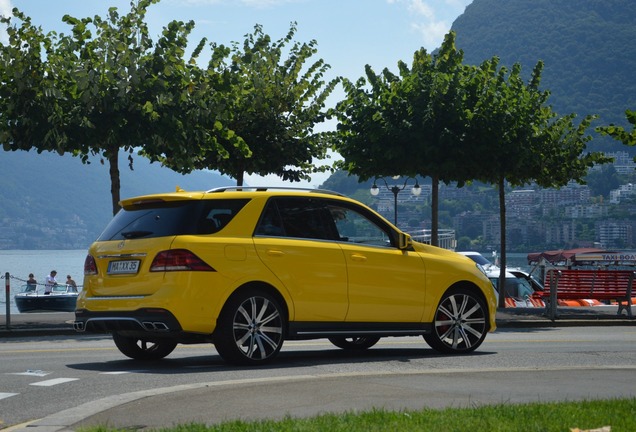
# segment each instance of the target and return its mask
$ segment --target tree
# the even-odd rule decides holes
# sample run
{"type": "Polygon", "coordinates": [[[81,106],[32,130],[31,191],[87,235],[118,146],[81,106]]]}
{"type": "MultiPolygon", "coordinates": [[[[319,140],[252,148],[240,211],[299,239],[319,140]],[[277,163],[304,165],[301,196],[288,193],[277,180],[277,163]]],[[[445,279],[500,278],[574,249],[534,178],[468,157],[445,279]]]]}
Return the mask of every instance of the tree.
{"type": "Polygon", "coordinates": [[[460,186],[470,179],[470,173],[462,169],[464,160],[468,155],[465,148],[465,114],[463,81],[468,68],[462,65],[463,52],[455,50],[455,36],[452,31],[446,37],[438,53],[431,55],[424,49],[415,51],[411,68],[403,62],[398,62],[399,76],[386,69],[378,76],[367,64],[365,70],[367,79],[361,78],[355,83],[343,80],[347,98],[339,103],[336,108],[339,121],[335,149],[345,158],[339,165],[364,180],[377,176],[381,177],[398,175],[432,177],[431,226],[431,244],[438,245],[439,182],[457,181],[460,186]]]}
{"type": "Polygon", "coordinates": [[[217,94],[222,94],[223,111],[218,115],[221,122],[231,133],[218,139],[218,143],[225,151],[221,154],[214,148],[202,148],[193,141],[188,151],[191,156],[190,161],[174,160],[169,148],[161,162],[180,172],[188,172],[193,169],[215,169],[236,179],[238,187],[243,185],[245,173],[262,175],[275,174],[288,181],[310,180],[310,173],[326,171],[327,166],[315,166],[314,159],[325,159],[328,146],[322,133],[316,133],[313,128],[326,119],[325,101],[337,84],[337,78],[326,83],[323,78],[329,67],[321,58],[306,66],[317,50],[317,43],[313,40],[308,43],[292,42],[296,32],[296,25],[292,24],[286,37],[274,42],[263,31],[261,25],[256,25],[253,33],[247,35],[242,47],[236,42],[230,48],[212,43],[212,60],[208,66],[208,75],[220,77],[214,84],[217,94]]]}
{"type": "Polygon", "coordinates": [[[593,196],[600,196],[609,197],[611,190],[618,189],[621,183],[619,176],[613,164],[612,165],[604,166],[599,170],[590,171],[586,177],[586,181],[591,191],[593,196]]]}
{"type": "Polygon", "coordinates": [[[22,22],[21,26],[10,26],[10,17],[1,17],[0,22],[7,27],[8,42],[0,45],[0,137],[4,150],[29,150],[35,145],[44,141],[48,130],[48,118],[47,103],[48,95],[53,91],[47,78],[46,67],[43,57],[43,51],[48,44],[48,39],[41,29],[32,25],[31,20],[16,9],[13,9],[13,16],[22,22]]]}
{"type": "MultiPolygon", "coordinates": [[[[631,132],[627,131],[625,128],[611,124],[608,126],[600,126],[596,128],[596,131],[600,133],[611,137],[619,141],[628,146],[636,146],[636,111],[626,110],[625,113],[627,121],[633,126],[631,132]]],[[[636,161],[636,155],[633,160],[636,161]]]]}
{"type": "MultiPolygon", "coordinates": [[[[99,155],[109,163],[113,214],[119,210],[120,188],[118,156],[120,149],[128,152],[131,170],[133,149],[149,144],[146,153],[151,155],[166,148],[149,145],[163,142],[181,150],[194,136],[199,147],[218,149],[214,132],[223,128],[216,123],[210,128],[209,123],[197,124],[195,115],[204,112],[202,117],[209,119],[214,107],[204,106],[201,96],[208,93],[209,87],[193,64],[202,47],[201,42],[188,62],[184,59],[187,37],[195,24],[172,21],[154,47],[144,20],[147,8],[160,0],[140,0],[132,3],[130,12],[121,16],[115,8],[109,9],[106,20],[99,17],[79,19],[67,15],[62,18],[71,28],[71,34],[44,33],[32,25],[30,20],[14,8],[13,17],[22,24],[8,27],[9,43],[2,48],[2,141],[5,149],[35,149],[39,152],[49,150],[62,154],[70,152],[88,162],[89,154],[99,155]]],[[[11,23],[9,17],[2,22],[11,23]]]]}
{"type": "Polygon", "coordinates": [[[542,62],[537,63],[527,84],[521,77],[521,65],[515,64],[510,71],[503,67],[499,68],[497,57],[493,57],[474,70],[475,74],[469,84],[469,98],[474,101],[469,117],[469,138],[473,145],[473,166],[469,171],[478,173],[476,179],[496,185],[499,191],[501,250],[501,274],[499,278],[499,307],[505,307],[504,287],[506,260],[506,226],[505,185],[520,186],[532,182],[547,188],[564,186],[571,181],[583,183],[588,169],[596,163],[604,163],[610,161],[599,153],[585,153],[586,143],[592,138],[585,133],[594,117],[588,115],[578,125],[574,124],[575,114],[560,117],[546,104],[550,93],[540,89],[542,62]]]}

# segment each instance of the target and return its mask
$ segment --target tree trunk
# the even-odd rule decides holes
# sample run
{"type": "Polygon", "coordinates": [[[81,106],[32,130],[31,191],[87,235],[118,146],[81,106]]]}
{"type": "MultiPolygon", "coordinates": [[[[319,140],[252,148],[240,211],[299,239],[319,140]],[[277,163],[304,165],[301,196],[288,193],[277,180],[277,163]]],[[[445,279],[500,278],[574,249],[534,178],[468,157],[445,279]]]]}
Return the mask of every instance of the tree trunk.
{"type": "Polygon", "coordinates": [[[113,216],[119,211],[120,207],[119,203],[120,199],[120,190],[121,186],[120,181],[120,173],[118,161],[118,148],[112,151],[108,151],[107,156],[109,164],[109,169],[111,184],[111,196],[112,202],[113,216]]]}
{"type": "Polygon", "coordinates": [[[506,263],[506,217],[505,194],[504,187],[505,179],[501,178],[499,182],[499,194],[500,216],[500,253],[499,251],[500,258],[499,262],[500,268],[500,274],[498,280],[499,302],[499,308],[505,308],[505,285],[506,263]]]}
{"type": "Polygon", "coordinates": [[[439,226],[438,211],[439,213],[439,178],[436,176],[432,176],[431,206],[431,245],[435,246],[439,246],[438,230],[439,226]]]}

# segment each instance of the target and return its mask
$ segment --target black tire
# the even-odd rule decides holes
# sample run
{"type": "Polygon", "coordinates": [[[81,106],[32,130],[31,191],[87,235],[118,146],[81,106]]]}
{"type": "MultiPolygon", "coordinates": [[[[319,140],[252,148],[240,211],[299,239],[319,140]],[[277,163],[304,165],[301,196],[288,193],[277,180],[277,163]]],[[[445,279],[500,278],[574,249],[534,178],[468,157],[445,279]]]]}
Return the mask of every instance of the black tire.
{"type": "Polygon", "coordinates": [[[379,337],[371,337],[360,336],[356,337],[333,337],[327,338],[331,343],[337,347],[347,350],[364,350],[370,348],[376,344],[380,339],[379,337]]]}
{"type": "Polygon", "coordinates": [[[425,341],[434,349],[442,353],[461,354],[472,352],[481,345],[487,333],[488,325],[488,313],[483,298],[478,294],[469,290],[459,288],[450,290],[444,294],[435,312],[432,333],[424,335],[425,341]]]}
{"type": "Polygon", "coordinates": [[[267,293],[251,289],[237,294],[229,299],[218,319],[214,339],[214,345],[220,356],[229,363],[244,365],[258,365],[267,363],[277,356],[283,344],[285,333],[286,320],[284,310],[277,299],[267,293]]]}
{"type": "Polygon", "coordinates": [[[121,353],[132,359],[146,361],[162,359],[171,353],[175,348],[177,344],[176,342],[169,340],[148,340],[139,338],[123,336],[114,332],[113,339],[115,344],[121,353]]]}

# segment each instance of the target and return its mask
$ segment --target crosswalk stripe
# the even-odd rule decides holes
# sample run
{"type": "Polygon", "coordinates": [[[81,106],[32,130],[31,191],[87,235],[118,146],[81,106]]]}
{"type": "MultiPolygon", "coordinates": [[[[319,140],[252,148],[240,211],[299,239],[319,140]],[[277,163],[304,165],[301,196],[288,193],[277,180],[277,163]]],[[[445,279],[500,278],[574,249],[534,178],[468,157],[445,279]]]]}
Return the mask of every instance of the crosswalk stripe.
{"type": "Polygon", "coordinates": [[[10,373],[14,375],[33,376],[37,376],[42,377],[50,374],[52,372],[48,372],[39,370],[28,370],[24,372],[14,373],[10,373]]]}
{"type": "Polygon", "coordinates": [[[54,379],[32,383],[29,385],[38,386],[51,386],[68,382],[78,380],[78,378],[56,378],[58,379],[54,379]]]}

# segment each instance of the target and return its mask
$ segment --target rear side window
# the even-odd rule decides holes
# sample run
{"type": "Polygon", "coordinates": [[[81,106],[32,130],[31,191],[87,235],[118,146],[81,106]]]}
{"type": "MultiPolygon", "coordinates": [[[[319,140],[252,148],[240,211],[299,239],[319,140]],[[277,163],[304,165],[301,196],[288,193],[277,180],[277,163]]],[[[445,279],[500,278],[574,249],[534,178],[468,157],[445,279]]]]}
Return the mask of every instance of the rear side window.
{"type": "Polygon", "coordinates": [[[339,238],[335,224],[324,200],[309,198],[278,198],[270,200],[265,210],[255,233],[257,235],[267,235],[329,240],[335,240],[339,238]]]}
{"type": "Polygon", "coordinates": [[[131,209],[121,209],[107,226],[96,241],[101,241],[159,237],[180,235],[209,234],[220,231],[241,210],[248,200],[242,199],[240,200],[214,200],[155,202],[144,204],[131,209]]]}

